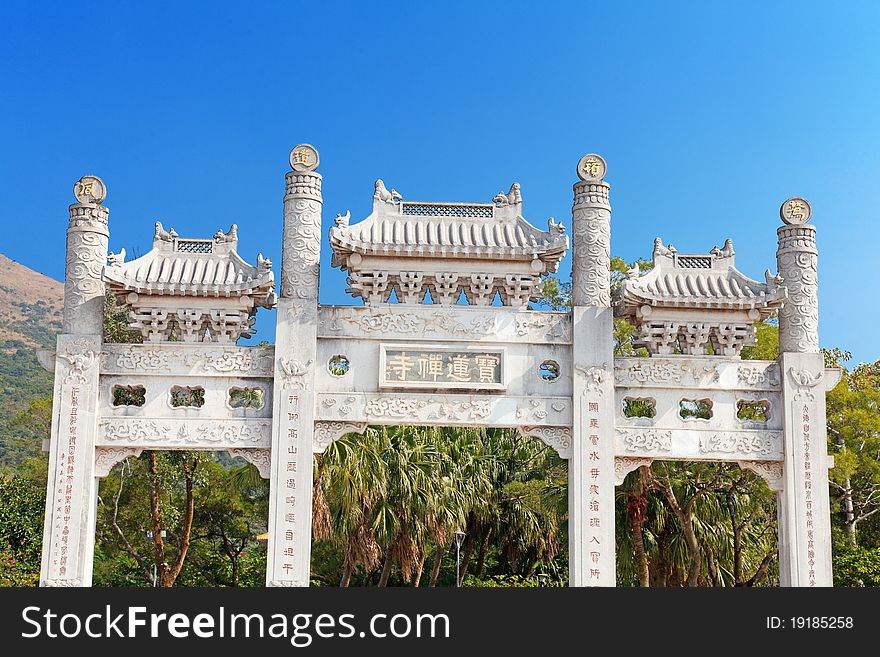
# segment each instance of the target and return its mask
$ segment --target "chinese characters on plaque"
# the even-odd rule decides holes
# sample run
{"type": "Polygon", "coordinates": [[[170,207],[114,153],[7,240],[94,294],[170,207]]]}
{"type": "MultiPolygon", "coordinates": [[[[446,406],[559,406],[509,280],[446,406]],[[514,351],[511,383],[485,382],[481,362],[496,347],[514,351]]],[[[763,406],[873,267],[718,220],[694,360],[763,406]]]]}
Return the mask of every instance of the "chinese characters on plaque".
{"type": "Polygon", "coordinates": [[[383,386],[404,387],[443,387],[454,388],[461,387],[498,388],[503,387],[503,351],[482,351],[478,352],[450,350],[435,351],[425,350],[406,350],[385,348],[384,353],[384,369],[382,373],[382,382],[383,386]]]}

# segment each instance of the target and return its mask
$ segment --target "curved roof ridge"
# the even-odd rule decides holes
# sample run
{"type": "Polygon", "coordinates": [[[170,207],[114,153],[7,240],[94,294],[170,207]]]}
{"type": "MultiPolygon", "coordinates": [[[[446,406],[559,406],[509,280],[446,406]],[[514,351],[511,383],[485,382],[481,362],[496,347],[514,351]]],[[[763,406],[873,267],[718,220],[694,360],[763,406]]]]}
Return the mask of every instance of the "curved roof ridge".
{"type": "Polygon", "coordinates": [[[179,238],[176,233],[163,231],[159,223],[150,252],[124,263],[124,254],[110,255],[101,277],[116,294],[135,292],[141,294],[234,296],[239,295],[256,295],[257,304],[271,306],[274,302],[274,274],[271,270],[271,262],[259,256],[256,266],[246,262],[237,252],[237,238],[235,225],[226,235],[220,231],[211,239],[199,239],[179,238]]]}
{"type": "Polygon", "coordinates": [[[562,225],[551,223],[547,231],[540,230],[522,216],[522,201],[518,185],[514,184],[508,194],[498,193],[492,203],[464,203],[405,201],[393,190],[389,193],[383,182],[377,181],[372,210],[362,221],[349,225],[349,215],[337,217],[336,225],[329,230],[334,265],[348,269],[348,255],[353,252],[382,256],[441,257],[465,253],[500,260],[511,259],[519,261],[537,258],[552,262],[554,270],[570,243],[562,225]]]}
{"type": "Polygon", "coordinates": [[[765,316],[781,306],[786,295],[785,290],[778,285],[779,280],[767,274],[765,283],[752,279],[736,269],[732,244],[729,239],[721,250],[716,247],[708,254],[679,254],[670,246],[666,248],[658,238],[655,242],[653,268],[643,274],[636,268],[630,271],[615,294],[616,304],[626,315],[642,305],[689,308],[760,309],[765,316]]]}

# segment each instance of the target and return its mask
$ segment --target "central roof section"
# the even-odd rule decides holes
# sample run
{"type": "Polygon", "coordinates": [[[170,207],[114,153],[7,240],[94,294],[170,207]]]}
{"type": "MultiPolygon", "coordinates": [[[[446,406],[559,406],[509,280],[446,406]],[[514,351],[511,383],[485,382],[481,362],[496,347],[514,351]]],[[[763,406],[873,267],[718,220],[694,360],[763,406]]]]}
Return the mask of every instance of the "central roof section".
{"type": "Polygon", "coordinates": [[[497,294],[504,305],[520,308],[541,297],[541,277],[556,270],[569,245],[563,226],[550,219],[547,231],[540,231],[523,218],[520,185],[514,182],[508,193],[499,192],[490,203],[407,202],[394,190],[388,191],[382,180],[376,180],[372,211],[369,216],[357,224],[349,225],[350,213],[336,218],[336,226],[330,229],[330,243],[334,252],[332,264],[349,272],[349,292],[370,304],[387,303],[393,292],[400,303],[422,303],[428,293],[433,302],[445,305],[456,304],[463,293],[470,305],[491,305],[497,294]]]}

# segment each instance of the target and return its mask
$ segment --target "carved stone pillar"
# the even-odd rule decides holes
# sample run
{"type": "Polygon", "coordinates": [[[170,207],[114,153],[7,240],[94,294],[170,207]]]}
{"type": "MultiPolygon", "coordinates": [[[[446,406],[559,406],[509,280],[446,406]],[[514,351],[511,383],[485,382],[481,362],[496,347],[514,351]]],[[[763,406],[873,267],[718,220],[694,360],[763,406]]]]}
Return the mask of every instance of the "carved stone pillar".
{"type": "Polygon", "coordinates": [[[612,586],[616,585],[615,544],[615,498],[613,332],[610,289],[610,205],[608,201],[609,185],[603,181],[606,169],[605,161],[597,155],[586,155],[578,163],[579,182],[574,185],[574,203],[572,213],[574,252],[573,258],[572,363],[574,367],[572,453],[569,463],[569,504],[570,586],[612,586]]]}
{"type": "Polygon", "coordinates": [[[611,208],[609,200],[610,185],[603,180],[606,169],[605,161],[597,155],[588,155],[581,159],[578,166],[578,174],[581,180],[574,184],[574,201],[572,211],[573,244],[572,299],[574,306],[609,307],[611,302],[610,279],[610,228],[611,208]]]}
{"type": "Polygon", "coordinates": [[[778,271],[787,290],[787,298],[779,314],[779,353],[815,353],[819,351],[818,330],[817,267],[816,228],[806,222],[811,216],[810,206],[804,199],[794,198],[783,203],[781,214],[786,225],[777,228],[778,240],[777,261],[778,271]]]}
{"type": "Polygon", "coordinates": [[[780,213],[786,225],[779,228],[778,268],[788,295],[780,315],[780,366],[783,382],[784,447],[783,490],[778,496],[780,583],[784,586],[832,586],[830,519],[826,425],[824,360],[818,345],[817,259],[814,227],[807,224],[811,213],[809,204],[802,198],[792,198],[784,203],[780,213]]]}
{"type": "Polygon", "coordinates": [[[310,569],[313,451],[313,439],[315,410],[314,377],[317,354],[317,315],[322,201],[321,189],[322,177],[315,170],[319,161],[318,152],[311,145],[301,144],[291,151],[290,159],[293,170],[286,174],[282,255],[281,293],[277,308],[273,435],[271,465],[269,533],[266,582],[268,586],[308,586],[310,569]]]}
{"type": "Polygon", "coordinates": [[[103,320],[104,286],[101,275],[107,259],[109,233],[108,228],[109,209],[101,205],[106,193],[103,182],[95,176],[85,176],[76,183],[74,190],[78,202],[69,206],[69,221],[66,246],[66,267],[62,334],[102,335],[103,320]]]}
{"type": "Polygon", "coordinates": [[[70,206],[66,250],[66,272],[62,331],[57,340],[52,422],[49,452],[49,465],[40,580],[40,586],[90,586],[92,577],[97,482],[95,474],[95,434],[97,423],[98,378],[102,339],[104,287],[100,276],[107,257],[109,210],[101,205],[106,195],[104,183],[95,176],[84,176],[75,185],[74,192],[77,202],[70,206]]]}

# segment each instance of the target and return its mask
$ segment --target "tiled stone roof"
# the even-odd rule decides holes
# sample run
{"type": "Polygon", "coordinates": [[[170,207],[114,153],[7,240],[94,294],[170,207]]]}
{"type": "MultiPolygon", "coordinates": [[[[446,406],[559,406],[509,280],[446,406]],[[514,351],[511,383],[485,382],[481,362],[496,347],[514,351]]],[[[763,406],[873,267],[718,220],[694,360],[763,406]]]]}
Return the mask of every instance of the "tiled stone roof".
{"type": "Polygon", "coordinates": [[[508,194],[499,193],[492,204],[405,202],[395,192],[387,192],[381,181],[377,181],[373,211],[364,221],[348,226],[348,217],[339,217],[330,232],[330,241],[334,251],[334,265],[344,265],[349,254],[427,257],[465,256],[470,258],[529,261],[539,259],[547,264],[547,271],[554,271],[568,247],[568,238],[559,224],[551,223],[547,231],[538,230],[521,216],[522,204],[518,184],[514,184],[508,194]]]}
{"type": "Polygon", "coordinates": [[[758,310],[763,317],[769,315],[781,306],[785,297],[785,290],[778,285],[778,280],[767,272],[765,283],[749,279],[735,268],[732,244],[728,240],[723,249],[714,248],[709,254],[687,255],[679,254],[671,247],[662,246],[662,242],[656,241],[653,259],[654,267],[643,275],[636,269],[628,273],[616,295],[618,307],[632,307],[645,304],[657,307],[712,308],[736,310],[758,310]]]}
{"type": "Polygon", "coordinates": [[[103,272],[104,281],[118,294],[126,291],[150,295],[221,297],[252,295],[256,305],[271,307],[274,303],[274,278],[270,262],[259,257],[257,267],[246,263],[237,253],[237,231],[235,225],[225,234],[220,231],[211,239],[181,239],[173,230],[165,231],[157,221],[152,250],[131,262],[123,262],[124,254],[111,256],[103,272]]]}

